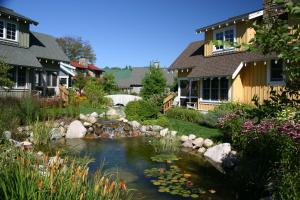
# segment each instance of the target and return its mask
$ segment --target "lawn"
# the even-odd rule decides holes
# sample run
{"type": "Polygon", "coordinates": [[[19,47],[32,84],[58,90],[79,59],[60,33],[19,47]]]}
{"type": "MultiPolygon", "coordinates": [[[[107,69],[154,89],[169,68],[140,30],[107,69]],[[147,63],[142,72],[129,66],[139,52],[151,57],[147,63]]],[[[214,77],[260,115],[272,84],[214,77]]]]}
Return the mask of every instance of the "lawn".
{"type": "Polygon", "coordinates": [[[79,106],[79,110],[81,114],[89,114],[94,112],[98,112],[96,113],[100,114],[106,111],[106,109],[102,108],[104,109],[98,108],[92,108],[90,105],[86,104],[80,104],[79,106]]]}
{"type": "Polygon", "coordinates": [[[210,128],[193,123],[169,118],[169,126],[168,128],[172,130],[176,130],[177,131],[179,135],[186,135],[193,134],[197,136],[197,137],[210,138],[217,138],[221,136],[221,133],[219,129],[211,128],[210,128]]]}

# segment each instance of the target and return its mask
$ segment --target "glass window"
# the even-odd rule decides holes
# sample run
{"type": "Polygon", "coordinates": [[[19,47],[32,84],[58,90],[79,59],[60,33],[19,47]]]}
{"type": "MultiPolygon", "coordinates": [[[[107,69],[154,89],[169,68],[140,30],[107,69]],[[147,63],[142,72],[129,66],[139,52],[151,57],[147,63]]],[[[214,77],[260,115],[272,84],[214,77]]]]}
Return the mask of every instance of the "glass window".
{"type": "Polygon", "coordinates": [[[67,85],[67,78],[60,78],[60,84],[63,85],[67,85]]]}
{"type": "Polygon", "coordinates": [[[184,96],[188,96],[189,94],[189,81],[187,80],[181,80],[180,83],[180,88],[181,94],[179,95],[184,96]]]}
{"type": "Polygon", "coordinates": [[[192,81],[191,84],[191,96],[197,97],[198,96],[199,86],[198,81],[192,81]]]}
{"type": "MultiPolygon", "coordinates": [[[[224,41],[222,40],[224,40],[223,37],[223,32],[218,32],[220,33],[216,33],[216,40],[224,41]]],[[[223,49],[223,45],[219,46],[214,47],[217,49],[215,50],[218,50],[223,49]]]]}
{"type": "Polygon", "coordinates": [[[270,81],[278,82],[279,81],[283,81],[283,66],[282,61],[279,61],[271,60],[270,73],[270,81]]]}
{"type": "Polygon", "coordinates": [[[52,86],[55,87],[57,86],[57,75],[52,73],[52,86]]]}
{"type": "Polygon", "coordinates": [[[228,93],[229,87],[229,83],[227,78],[221,78],[220,81],[220,99],[221,101],[228,100],[228,93]]]}
{"type": "Polygon", "coordinates": [[[46,80],[47,86],[51,86],[51,72],[47,72],[46,80]]]}
{"type": "MultiPolygon", "coordinates": [[[[229,43],[233,44],[235,40],[235,34],[234,29],[224,29],[226,30],[222,30],[216,33],[215,34],[215,40],[223,41],[223,42],[227,41],[225,42],[231,42],[229,43]]],[[[223,45],[217,46],[217,44],[214,48],[216,49],[214,50],[222,50],[231,49],[232,47],[232,45],[223,45]]]]}
{"type": "Polygon", "coordinates": [[[228,29],[230,30],[226,30],[225,33],[225,41],[227,41],[233,43],[234,41],[234,33],[233,29],[228,29]]]}
{"type": "Polygon", "coordinates": [[[4,38],[4,21],[0,21],[0,38],[4,38]]]}
{"type": "Polygon", "coordinates": [[[20,87],[24,87],[26,84],[26,68],[18,68],[17,81],[17,86],[20,87]]]}
{"type": "Polygon", "coordinates": [[[207,80],[203,80],[203,92],[202,96],[203,94],[203,99],[205,100],[209,100],[210,98],[210,79],[205,79],[207,80]]]}
{"type": "Polygon", "coordinates": [[[7,39],[16,40],[16,24],[8,23],[7,22],[6,33],[6,37],[7,39]]]}
{"type": "Polygon", "coordinates": [[[211,80],[211,100],[218,100],[219,98],[219,79],[217,78],[215,78],[211,80]]]}

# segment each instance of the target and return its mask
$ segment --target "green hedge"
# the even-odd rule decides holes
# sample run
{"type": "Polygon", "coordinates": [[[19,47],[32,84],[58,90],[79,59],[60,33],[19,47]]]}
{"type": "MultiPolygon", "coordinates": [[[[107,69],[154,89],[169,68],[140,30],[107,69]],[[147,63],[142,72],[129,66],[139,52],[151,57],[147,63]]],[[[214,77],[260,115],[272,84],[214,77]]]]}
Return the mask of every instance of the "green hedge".
{"type": "Polygon", "coordinates": [[[204,122],[204,115],[198,111],[194,110],[189,110],[184,108],[178,107],[170,109],[166,112],[166,115],[167,117],[180,120],[185,121],[191,122],[199,124],[203,124],[204,122]]]}
{"type": "Polygon", "coordinates": [[[137,101],[129,102],[126,107],[125,110],[126,115],[129,120],[134,120],[139,121],[141,122],[146,120],[157,119],[159,114],[160,109],[155,103],[148,101],[142,100],[137,101]]]}

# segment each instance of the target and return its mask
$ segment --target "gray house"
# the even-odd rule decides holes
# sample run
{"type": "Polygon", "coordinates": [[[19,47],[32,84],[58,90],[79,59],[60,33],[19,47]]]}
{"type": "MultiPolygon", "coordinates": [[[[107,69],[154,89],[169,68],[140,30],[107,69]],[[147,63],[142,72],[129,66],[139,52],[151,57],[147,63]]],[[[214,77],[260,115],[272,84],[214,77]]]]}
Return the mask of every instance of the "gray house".
{"type": "Polygon", "coordinates": [[[21,96],[25,93],[30,93],[33,91],[40,91],[43,96],[53,96],[58,94],[58,88],[60,69],[60,64],[63,62],[69,63],[68,58],[57,43],[55,38],[49,35],[30,31],[30,26],[33,25],[37,26],[39,23],[27,17],[21,15],[10,9],[4,7],[0,7],[0,58],[6,63],[13,67],[10,72],[10,77],[15,83],[12,89],[0,88],[0,93],[3,95],[21,96]]]}

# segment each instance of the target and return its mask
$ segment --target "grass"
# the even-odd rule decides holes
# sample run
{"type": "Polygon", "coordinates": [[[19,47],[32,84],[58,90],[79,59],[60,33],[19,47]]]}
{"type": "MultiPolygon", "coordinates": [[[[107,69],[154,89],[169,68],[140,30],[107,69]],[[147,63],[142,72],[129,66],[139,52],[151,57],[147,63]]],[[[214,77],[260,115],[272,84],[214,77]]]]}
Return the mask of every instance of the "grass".
{"type": "Polygon", "coordinates": [[[217,138],[221,136],[221,133],[219,129],[211,128],[210,128],[193,123],[175,119],[169,118],[169,129],[177,131],[179,135],[186,135],[193,134],[197,136],[197,137],[210,138],[217,138]]]}
{"type": "Polygon", "coordinates": [[[105,110],[104,108],[93,108],[87,104],[80,104],[79,106],[79,110],[81,114],[90,114],[94,112],[98,112],[96,113],[100,114],[102,113],[106,111],[105,110]]]}

